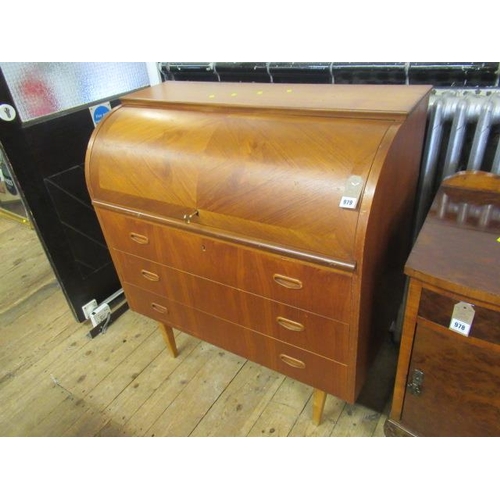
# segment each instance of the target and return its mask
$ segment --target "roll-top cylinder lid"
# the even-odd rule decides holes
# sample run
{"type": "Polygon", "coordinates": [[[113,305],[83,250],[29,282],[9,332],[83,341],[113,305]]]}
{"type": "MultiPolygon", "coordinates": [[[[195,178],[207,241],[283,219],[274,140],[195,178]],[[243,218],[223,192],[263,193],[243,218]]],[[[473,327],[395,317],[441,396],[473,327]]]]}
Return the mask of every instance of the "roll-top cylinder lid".
{"type": "Polygon", "coordinates": [[[203,230],[216,234],[253,241],[257,245],[273,244],[301,252],[309,252],[355,267],[354,247],[359,215],[367,210],[376,185],[376,177],[398,126],[429,88],[396,87],[389,90],[380,87],[320,85],[237,84],[187,82],[167,82],[124,98],[120,107],[109,113],[96,129],[89,144],[86,162],[87,183],[94,206],[137,214],[164,224],[184,224],[187,230],[203,230]]]}

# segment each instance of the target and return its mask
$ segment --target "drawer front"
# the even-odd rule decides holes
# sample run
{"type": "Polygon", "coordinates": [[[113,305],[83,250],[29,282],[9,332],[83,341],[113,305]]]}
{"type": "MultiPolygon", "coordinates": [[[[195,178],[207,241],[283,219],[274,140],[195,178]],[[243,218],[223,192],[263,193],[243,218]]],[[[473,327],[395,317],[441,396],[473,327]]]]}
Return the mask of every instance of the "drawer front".
{"type": "MultiPolygon", "coordinates": [[[[419,316],[445,327],[449,327],[454,307],[459,301],[471,302],[464,298],[459,300],[424,288],[422,292],[421,300],[419,308],[419,316]]],[[[477,306],[473,304],[475,313],[469,334],[469,337],[481,339],[496,344],[500,344],[500,312],[477,306]]]]}
{"type": "Polygon", "coordinates": [[[132,284],[176,302],[245,327],[342,363],[347,363],[348,355],[348,325],[252,294],[142,259],[120,252],[116,252],[118,271],[123,282],[132,284]]]}
{"type": "Polygon", "coordinates": [[[143,290],[132,285],[124,283],[123,288],[130,308],[135,311],[159,322],[173,327],[226,349],[234,353],[245,357],[247,353],[247,341],[245,335],[235,329],[227,328],[233,325],[229,323],[218,329],[207,329],[201,319],[207,315],[169,299],[143,290]]]}
{"type": "Polygon", "coordinates": [[[136,255],[199,276],[327,317],[348,323],[350,319],[351,289],[351,275],[309,264],[296,260],[278,256],[185,231],[143,221],[100,209],[100,216],[108,242],[112,248],[136,255]],[[135,241],[130,237],[131,233],[142,235],[152,240],[147,244],[142,244],[135,241]]]}
{"type": "Polygon", "coordinates": [[[136,218],[123,216],[103,209],[96,208],[96,212],[106,241],[110,249],[117,249],[155,261],[159,260],[158,242],[155,232],[155,225],[146,222],[136,218]]]}
{"type": "Polygon", "coordinates": [[[124,290],[131,309],[187,333],[295,379],[348,401],[351,397],[347,385],[347,366],[314,354],[224,320],[145,291],[128,284],[124,284],[124,290]]]}

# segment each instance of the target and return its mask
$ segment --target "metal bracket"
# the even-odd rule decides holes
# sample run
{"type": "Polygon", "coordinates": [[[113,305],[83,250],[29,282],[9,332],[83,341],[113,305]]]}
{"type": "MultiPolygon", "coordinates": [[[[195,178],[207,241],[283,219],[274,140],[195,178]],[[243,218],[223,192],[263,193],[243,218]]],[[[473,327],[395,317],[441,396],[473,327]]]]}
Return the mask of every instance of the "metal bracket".
{"type": "Polygon", "coordinates": [[[422,393],[422,387],[424,375],[422,371],[418,369],[414,369],[412,374],[410,383],[406,384],[408,389],[411,394],[418,396],[422,393]]]}
{"type": "Polygon", "coordinates": [[[90,320],[93,328],[88,333],[89,338],[93,338],[102,333],[105,333],[107,329],[115,319],[116,319],[128,309],[128,304],[125,298],[123,289],[120,289],[104,300],[101,304],[97,305],[97,301],[93,300],[86,304],[82,307],[85,317],[90,320]]]}
{"type": "Polygon", "coordinates": [[[185,214],[183,217],[184,221],[188,224],[191,223],[193,217],[199,215],[199,214],[198,210],[196,210],[189,214],[185,214]]]}
{"type": "Polygon", "coordinates": [[[126,311],[127,311],[129,307],[127,302],[123,302],[119,307],[112,311],[108,317],[102,322],[92,328],[87,334],[89,338],[94,338],[100,334],[105,333],[107,329],[110,325],[114,321],[126,311]]]}

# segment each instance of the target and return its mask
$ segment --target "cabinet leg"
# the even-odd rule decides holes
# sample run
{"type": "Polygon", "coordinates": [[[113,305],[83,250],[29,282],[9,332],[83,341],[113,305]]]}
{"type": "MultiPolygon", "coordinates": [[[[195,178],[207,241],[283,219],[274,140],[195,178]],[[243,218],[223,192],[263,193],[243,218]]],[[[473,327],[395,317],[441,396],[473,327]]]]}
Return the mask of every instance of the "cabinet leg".
{"type": "Polygon", "coordinates": [[[160,322],[159,326],[163,337],[168,349],[173,357],[177,357],[178,353],[174,335],[172,328],[160,322]]]}
{"type": "Polygon", "coordinates": [[[327,394],[325,392],[315,388],[313,395],[313,413],[312,420],[316,425],[320,425],[322,418],[325,403],[327,394]]]}

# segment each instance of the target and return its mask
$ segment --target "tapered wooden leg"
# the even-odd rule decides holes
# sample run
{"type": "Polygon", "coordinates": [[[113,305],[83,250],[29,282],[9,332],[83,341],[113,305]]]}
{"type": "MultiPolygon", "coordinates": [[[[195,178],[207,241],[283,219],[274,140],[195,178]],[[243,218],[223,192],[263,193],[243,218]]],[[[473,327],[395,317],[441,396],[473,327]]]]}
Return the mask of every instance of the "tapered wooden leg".
{"type": "Polygon", "coordinates": [[[171,327],[162,323],[159,324],[165,343],[170,352],[174,358],[177,357],[178,353],[174,335],[173,331],[171,327]]]}
{"type": "Polygon", "coordinates": [[[322,418],[325,403],[327,394],[325,392],[318,389],[314,389],[313,398],[313,415],[312,420],[316,425],[320,425],[322,418]]]}

